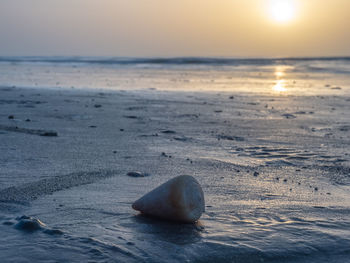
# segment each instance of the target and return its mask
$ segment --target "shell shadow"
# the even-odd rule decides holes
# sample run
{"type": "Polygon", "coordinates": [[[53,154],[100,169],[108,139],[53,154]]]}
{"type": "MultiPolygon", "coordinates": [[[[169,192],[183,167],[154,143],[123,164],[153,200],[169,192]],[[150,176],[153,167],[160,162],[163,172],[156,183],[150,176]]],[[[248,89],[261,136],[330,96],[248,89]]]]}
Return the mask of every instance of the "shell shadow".
{"type": "Polygon", "coordinates": [[[179,245],[191,244],[199,242],[202,238],[202,232],[204,231],[204,227],[200,221],[193,224],[187,224],[163,220],[141,214],[133,216],[132,220],[136,223],[138,232],[141,233],[154,236],[152,238],[162,239],[161,240],[179,245]]]}

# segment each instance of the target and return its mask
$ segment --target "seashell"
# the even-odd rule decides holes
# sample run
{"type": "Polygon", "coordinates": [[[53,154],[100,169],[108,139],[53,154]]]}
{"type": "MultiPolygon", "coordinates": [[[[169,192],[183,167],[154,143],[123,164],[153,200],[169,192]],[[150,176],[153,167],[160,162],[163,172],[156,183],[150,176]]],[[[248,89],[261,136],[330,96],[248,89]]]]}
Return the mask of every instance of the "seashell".
{"type": "Polygon", "coordinates": [[[170,180],[159,186],[136,201],[132,204],[132,208],[144,214],[168,220],[190,223],[197,221],[205,210],[205,204],[204,195],[201,186],[194,177],[187,175],[181,175],[170,180]]]}

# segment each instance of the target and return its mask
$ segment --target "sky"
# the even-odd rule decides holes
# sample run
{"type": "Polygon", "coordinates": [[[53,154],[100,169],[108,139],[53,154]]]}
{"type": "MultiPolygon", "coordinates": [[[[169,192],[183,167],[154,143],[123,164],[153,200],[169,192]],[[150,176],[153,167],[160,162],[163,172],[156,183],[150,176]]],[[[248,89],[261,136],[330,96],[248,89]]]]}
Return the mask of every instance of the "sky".
{"type": "Polygon", "coordinates": [[[154,57],[201,56],[240,57],[288,57],[333,56],[350,56],[350,0],[0,0],[0,56],[25,56],[35,55],[39,56],[56,55],[154,57]]]}

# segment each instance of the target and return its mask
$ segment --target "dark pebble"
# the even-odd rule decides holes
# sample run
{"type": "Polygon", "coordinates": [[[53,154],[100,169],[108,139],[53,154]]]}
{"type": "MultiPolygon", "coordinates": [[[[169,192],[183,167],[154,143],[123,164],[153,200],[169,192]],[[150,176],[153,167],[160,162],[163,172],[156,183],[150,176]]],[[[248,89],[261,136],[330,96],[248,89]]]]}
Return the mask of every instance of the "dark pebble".
{"type": "Polygon", "coordinates": [[[161,133],[168,134],[174,134],[177,132],[170,130],[165,130],[160,132],[163,132],[161,133]]]}
{"type": "Polygon", "coordinates": [[[259,173],[255,171],[253,175],[256,177],[260,174],[259,173]]]}
{"type": "Polygon", "coordinates": [[[131,115],[127,115],[122,117],[132,119],[137,119],[137,116],[131,115]]]}
{"type": "Polygon", "coordinates": [[[286,113],[287,114],[282,114],[281,116],[285,117],[287,119],[293,119],[297,117],[295,115],[286,113]]]}
{"type": "Polygon", "coordinates": [[[15,224],[15,228],[21,230],[31,232],[36,231],[41,229],[45,226],[40,220],[33,218],[25,216],[24,216],[19,219],[17,224],[15,224]]]}
{"type": "Polygon", "coordinates": [[[10,115],[9,114],[8,119],[14,119],[14,115],[10,115]]]}
{"type": "Polygon", "coordinates": [[[48,132],[44,132],[39,135],[41,136],[56,137],[58,136],[57,132],[51,131],[46,131],[48,132]]]}
{"type": "Polygon", "coordinates": [[[149,174],[135,171],[131,171],[133,172],[128,172],[127,175],[131,177],[144,177],[149,176],[149,174]]]}

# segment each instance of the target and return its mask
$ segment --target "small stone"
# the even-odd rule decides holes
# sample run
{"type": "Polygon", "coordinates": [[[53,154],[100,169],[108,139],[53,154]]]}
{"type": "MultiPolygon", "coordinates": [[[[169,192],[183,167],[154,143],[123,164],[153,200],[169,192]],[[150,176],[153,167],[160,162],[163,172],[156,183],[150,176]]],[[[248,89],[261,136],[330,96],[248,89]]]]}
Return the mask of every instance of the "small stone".
{"type": "Polygon", "coordinates": [[[45,224],[43,223],[38,219],[26,216],[21,216],[23,217],[17,218],[18,222],[19,223],[15,224],[15,228],[21,230],[25,231],[32,232],[42,229],[44,226],[45,228],[45,224]]]}
{"type": "Polygon", "coordinates": [[[53,131],[47,131],[43,132],[39,135],[41,136],[56,137],[58,136],[57,132],[53,131]]]}
{"type": "Polygon", "coordinates": [[[259,173],[255,171],[253,175],[256,177],[260,174],[259,173]]]}
{"type": "Polygon", "coordinates": [[[10,115],[9,114],[8,119],[14,119],[14,115],[10,115]]]}
{"type": "Polygon", "coordinates": [[[122,117],[132,119],[137,119],[137,116],[131,115],[126,115],[122,117]]]}
{"type": "Polygon", "coordinates": [[[285,114],[280,115],[284,117],[287,119],[292,119],[296,118],[296,116],[292,114],[287,113],[285,114]]]}
{"type": "Polygon", "coordinates": [[[161,133],[168,134],[175,134],[176,132],[172,130],[163,130],[165,131],[161,131],[161,133]]]}
{"type": "Polygon", "coordinates": [[[149,176],[149,174],[136,171],[131,171],[133,172],[129,172],[128,171],[127,176],[134,177],[145,177],[149,176]]]}

